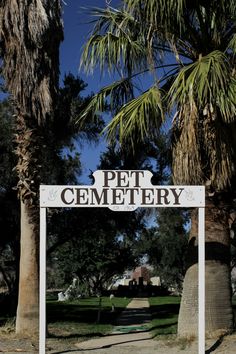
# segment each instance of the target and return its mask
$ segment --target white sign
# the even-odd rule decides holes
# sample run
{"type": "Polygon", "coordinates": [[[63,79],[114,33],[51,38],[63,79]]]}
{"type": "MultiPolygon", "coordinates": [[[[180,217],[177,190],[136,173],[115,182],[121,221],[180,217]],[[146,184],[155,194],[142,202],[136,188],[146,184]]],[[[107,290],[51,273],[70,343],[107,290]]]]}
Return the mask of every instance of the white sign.
{"type": "Polygon", "coordinates": [[[47,208],[60,207],[68,208],[75,207],[107,207],[115,211],[132,211],[140,207],[150,208],[169,207],[199,207],[198,220],[198,303],[199,308],[198,319],[198,354],[205,354],[205,225],[205,186],[157,186],[151,184],[152,173],[148,171],[132,170],[98,170],[92,174],[95,180],[94,185],[84,186],[50,185],[44,185],[40,186],[40,330],[39,353],[45,354],[46,334],[46,224],[47,208]]]}
{"type": "Polygon", "coordinates": [[[157,207],[204,207],[205,200],[204,195],[205,191],[203,186],[156,186],[151,183],[152,174],[150,171],[132,170],[99,170],[93,173],[95,181],[94,185],[90,186],[41,186],[40,191],[40,207],[107,207],[114,211],[132,211],[140,207],[150,208],[157,207]]]}

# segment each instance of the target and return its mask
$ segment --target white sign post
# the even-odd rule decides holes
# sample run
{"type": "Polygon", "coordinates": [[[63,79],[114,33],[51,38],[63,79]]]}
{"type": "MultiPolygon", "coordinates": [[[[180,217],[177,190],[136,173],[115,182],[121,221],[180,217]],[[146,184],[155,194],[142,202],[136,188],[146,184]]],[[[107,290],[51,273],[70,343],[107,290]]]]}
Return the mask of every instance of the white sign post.
{"type": "Polygon", "coordinates": [[[169,207],[197,207],[199,211],[198,224],[198,310],[198,342],[199,354],[205,354],[205,208],[205,186],[160,186],[152,185],[151,181],[152,175],[151,171],[131,170],[98,170],[93,173],[95,181],[94,185],[84,186],[78,185],[74,186],[60,185],[41,185],[40,188],[40,330],[39,353],[45,354],[46,336],[46,208],[97,207],[106,207],[114,211],[132,211],[140,207],[150,208],[169,207]]]}

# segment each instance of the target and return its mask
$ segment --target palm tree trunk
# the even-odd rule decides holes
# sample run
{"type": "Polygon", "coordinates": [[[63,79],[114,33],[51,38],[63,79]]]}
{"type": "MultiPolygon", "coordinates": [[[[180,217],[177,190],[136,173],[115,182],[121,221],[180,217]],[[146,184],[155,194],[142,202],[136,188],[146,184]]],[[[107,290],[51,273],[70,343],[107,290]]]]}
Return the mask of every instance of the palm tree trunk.
{"type": "Polygon", "coordinates": [[[24,334],[38,334],[39,310],[38,305],[39,289],[38,274],[39,268],[38,264],[39,238],[39,212],[38,205],[39,187],[42,175],[42,165],[39,161],[43,150],[46,146],[42,142],[42,132],[46,124],[53,116],[56,104],[59,69],[59,46],[63,36],[63,30],[61,20],[61,0],[27,0],[23,1],[7,0],[0,0],[0,33],[2,65],[6,87],[11,94],[15,105],[17,122],[16,151],[18,158],[16,169],[18,176],[18,190],[21,203],[21,248],[20,263],[19,296],[17,312],[16,332],[24,334]]]}
{"type": "Polygon", "coordinates": [[[28,116],[19,112],[17,116],[17,128],[16,141],[17,145],[16,152],[18,159],[16,169],[19,179],[18,183],[21,213],[21,229],[19,287],[17,312],[16,327],[16,333],[24,335],[34,335],[38,334],[39,324],[39,213],[38,206],[40,175],[40,155],[43,155],[42,142],[42,138],[40,134],[41,129],[38,127],[37,123],[28,116]]]}
{"type": "MultiPolygon", "coordinates": [[[[206,208],[206,215],[205,228],[206,236],[205,247],[206,251],[205,274],[206,287],[205,294],[205,322],[206,334],[215,335],[231,330],[233,327],[233,316],[231,300],[230,263],[230,237],[227,213],[223,208],[216,207],[213,202],[207,201],[206,208]]],[[[197,244],[198,226],[197,210],[192,211],[192,221],[187,260],[187,269],[184,281],[182,298],[179,315],[178,326],[178,335],[183,336],[197,336],[198,330],[198,266],[197,262],[198,250],[197,244]]]]}
{"type": "Polygon", "coordinates": [[[39,266],[38,251],[39,247],[38,232],[38,225],[32,217],[32,212],[22,200],[21,203],[21,253],[19,290],[16,327],[16,333],[26,335],[38,333],[39,325],[39,289],[38,274],[39,266]]]}

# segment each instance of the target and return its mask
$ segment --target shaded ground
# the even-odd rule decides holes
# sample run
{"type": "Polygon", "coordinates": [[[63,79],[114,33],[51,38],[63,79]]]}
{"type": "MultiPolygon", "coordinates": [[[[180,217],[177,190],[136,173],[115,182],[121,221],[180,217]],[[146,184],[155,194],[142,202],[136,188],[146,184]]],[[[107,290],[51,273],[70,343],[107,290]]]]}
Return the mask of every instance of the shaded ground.
{"type": "MultiPolygon", "coordinates": [[[[152,326],[155,321],[150,322],[151,318],[147,299],[134,299],[122,313],[115,326],[112,334],[99,338],[81,342],[75,343],[73,349],[54,348],[47,353],[58,354],[68,353],[75,354],[137,354],[137,350],[141,354],[176,354],[180,353],[189,354],[198,354],[198,345],[197,341],[190,341],[181,339],[177,339],[176,335],[159,335],[154,339],[156,328],[152,326]],[[154,329],[154,332],[149,330],[150,328],[154,329]]],[[[214,353],[223,354],[235,354],[236,342],[236,334],[230,336],[224,337],[219,340],[212,339],[207,341],[206,354],[214,353]]],[[[166,305],[166,299],[162,298],[163,304],[159,300],[153,300],[152,312],[155,318],[156,314],[167,321],[174,321],[178,310],[178,299],[168,299],[170,303],[166,305]],[[154,302],[158,301],[158,305],[154,302]]],[[[170,322],[165,325],[170,327],[170,322]]],[[[173,326],[177,325],[174,322],[173,326]]],[[[161,329],[163,330],[164,323],[161,329]]]]}
{"type": "Polygon", "coordinates": [[[26,354],[33,353],[37,353],[39,352],[38,347],[38,341],[30,338],[24,338],[26,339],[18,338],[16,335],[12,334],[0,334],[0,353],[8,353],[6,354],[15,353],[28,353],[26,354]]]}
{"type": "MultiPolygon", "coordinates": [[[[108,348],[88,350],[78,350],[72,342],[65,343],[65,341],[58,340],[53,350],[48,353],[59,354],[65,354],[69,353],[74,354],[144,354],[197,354],[198,352],[196,342],[190,342],[176,339],[174,335],[172,338],[155,340],[155,346],[151,346],[147,339],[135,342],[116,346],[112,346],[108,348]]],[[[26,354],[33,354],[38,353],[38,349],[36,347],[32,347],[32,341],[28,340],[20,340],[16,338],[7,338],[0,335],[0,352],[11,354],[15,354],[19,353],[26,354]]],[[[221,343],[217,344],[217,340],[207,340],[207,349],[206,354],[236,354],[236,334],[234,334],[224,337],[221,343]]]]}
{"type": "MultiPolygon", "coordinates": [[[[86,337],[69,336],[65,337],[61,336],[47,339],[47,354],[62,354],[66,353],[77,354],[138,354],[156,354],[198,354],[197,342],[178,339],[175,334],[171,334],[166,335],[163,329],[167,328],[170,334],[170,324],[176,331],[176,316],[178,312],[178,299],[163,299],[157,300],[153,299],[152,314],[154,318],[150,324],[150,314],[149,309],[145,307],[144,302],[138,304],[136,309],[132,302],[122,315],[116,323],[112,333],[106,336],[99,334],[100,338],[91,340],[91,334],[87,336],[88,341],[85,341],[86,337]],[[161,331],[162,335],[156,334],[156,330],[161,331]],[[150,333],[148,327],[155,330],[150,333]],[[166,301],[172,302],[166,305],[166,301]],[[155,336],[154,340],[150,337],[155,336]],[[162,323],[159,321],[168,321],[162,323]],[[159,303],[163,300],[163,304],[159,303]]],[[[38,344],[36,340],[32,339],[19,339],[13,334],[8,332],[11,330],[6,327],[5,333],[0,332],[0,352],[11,354],[21,353],[30,354],[38,353],[38,344]]],[[[205,354],[236,354],[236,333],[233,334],[217,339],[207,340],[205,354]]]]}

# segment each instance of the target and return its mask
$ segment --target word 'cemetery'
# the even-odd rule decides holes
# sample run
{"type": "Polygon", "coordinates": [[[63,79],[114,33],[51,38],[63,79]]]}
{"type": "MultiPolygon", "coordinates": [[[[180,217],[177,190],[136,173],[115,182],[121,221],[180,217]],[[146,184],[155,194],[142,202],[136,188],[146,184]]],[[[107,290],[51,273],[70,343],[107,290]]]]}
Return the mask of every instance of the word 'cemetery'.
{"type": "Polygon", "coordinates": [[[77,187],[73,188],[66,188],[62,191],[61,198],[64,204],[69,205],[73,204],[78,205],[101,205],[105,206],[114,205],[136,205],[137,198],[140,201],[139,206],[154,205],[158,206],[163,205],[169,205],[173,199],[173,206],[180,205],[179,198],[182,192],[183,192],[183,188],[170,188],[169,190],[161,188],[144,188],[140,189],[136,188],[103,188],[101,192],[94,188],[80,188],[77,187]]]}
{"type": "Polygon", "coordinates": [[[190,207],[199,200],[201,200],[199,193],[199,187],[172,186],[156,186],[151,184],[152,173],[148,171],[132,170],[100,170],[93,173],[95,181],[92,186],[41,186],[41,206],[60,207],[107,207],[113,210],[121,210],[125,211],[134,210],[138,207],[151,207],[170,206],[177,207],[186,206],[190,207]]]}

